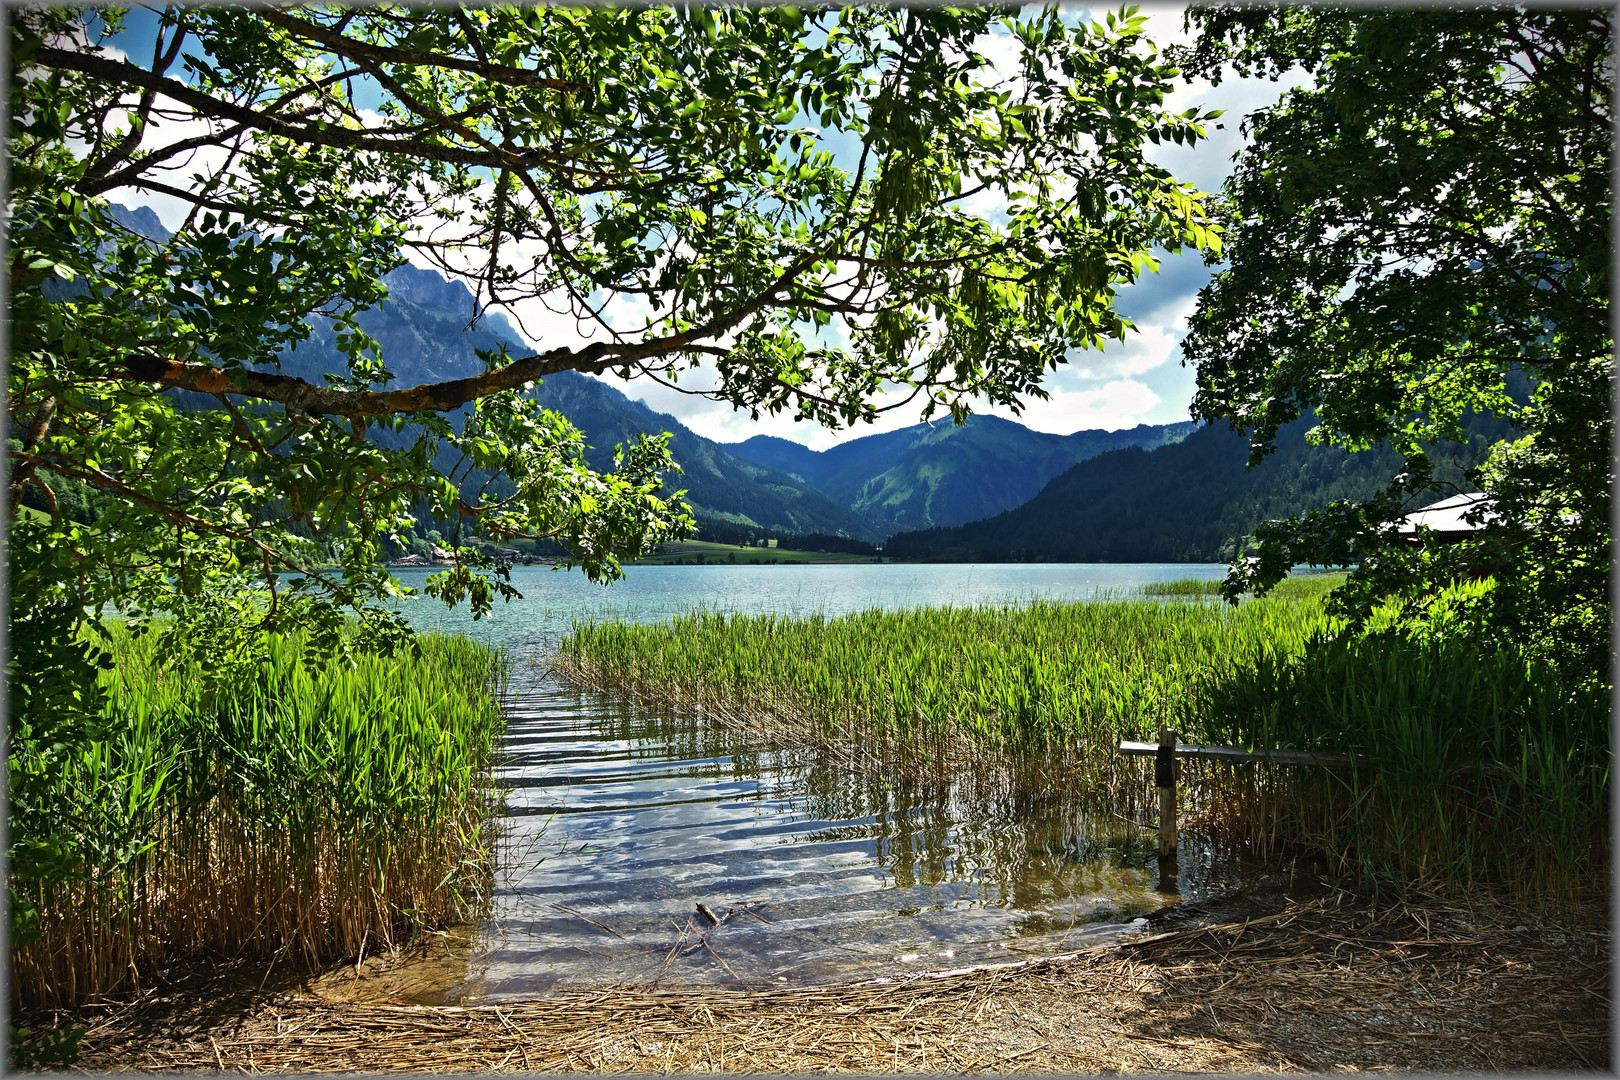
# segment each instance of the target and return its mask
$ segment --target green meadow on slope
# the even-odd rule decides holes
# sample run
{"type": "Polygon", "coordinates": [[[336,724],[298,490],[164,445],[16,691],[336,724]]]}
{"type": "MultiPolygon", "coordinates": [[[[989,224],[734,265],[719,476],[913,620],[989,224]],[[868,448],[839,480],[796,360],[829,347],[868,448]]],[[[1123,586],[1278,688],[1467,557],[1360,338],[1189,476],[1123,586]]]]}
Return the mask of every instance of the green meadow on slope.
{"type": "Polygon", "coordinates": [[[1037,431],[993,415],[971,415],[962,426],[947,420],[854,439],[819,452],[781,438],[761,435],[727,447],[735,454],[797,477],[835,501],[868,518],[883,535],[913,529],[964,524],[1014,508],[1034,497],[1046,482],[1074,464],[1127,445],[1150,448],[1178,441],[1195,428],[1191,421],[1116,430],[1082,430],[1066,436],[1037,431]]]}

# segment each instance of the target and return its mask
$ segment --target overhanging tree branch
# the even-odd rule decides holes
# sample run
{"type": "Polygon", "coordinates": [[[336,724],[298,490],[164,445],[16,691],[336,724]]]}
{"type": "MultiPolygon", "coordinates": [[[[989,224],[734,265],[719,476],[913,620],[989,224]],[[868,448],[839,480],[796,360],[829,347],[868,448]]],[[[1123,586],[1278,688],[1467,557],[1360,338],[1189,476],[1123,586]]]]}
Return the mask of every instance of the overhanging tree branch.
{"type": "Polygon", "coordinates": [[[186,105],[203,116],[228,121],[305,144],[350,150],[409,156],[420,160],[494,169],[545,168],[552,163],[548,154],[524,153],[504,148],[496,151],[471,150],[439,142],[413,138],[379,138],[365,131],[330,125],[298,124],[248,107],[220,99],[175,80],[157,75],[128,61],[118,61],[87,52],[64,50],[46,46],[39,48],[34,59],[47,68],[74,71],[111,83],[153,90],[186,105]]]}
{"type": "MultiPolygon", "coordinates": [[[[292,33],[325,46],[337,54],[351,59],[408,66],[430,67],[463,72],[509,86],[583,93],[591,89],[588,85],[550,77],[536,70],[497,65],[436,52],[398,48],[356,41],[338,32],[295,17],[278,8],[268,7],[261,12],[265,20],[292,33]]],[[[478,40],[469,33],[469,41],[477,48],[478,40]]]]}

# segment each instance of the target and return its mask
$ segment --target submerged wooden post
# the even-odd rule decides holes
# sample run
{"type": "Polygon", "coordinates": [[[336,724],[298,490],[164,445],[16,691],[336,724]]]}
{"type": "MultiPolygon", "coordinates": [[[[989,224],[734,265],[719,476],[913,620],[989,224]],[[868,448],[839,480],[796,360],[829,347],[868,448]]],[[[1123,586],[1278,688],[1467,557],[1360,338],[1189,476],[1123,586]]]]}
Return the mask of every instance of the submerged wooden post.
{"type": "Polygon", "coordinates": [[[1158,852],[1161,860],[1174,858],[1177,850],[1177,802],[1176,785],[1178,770],[1176,758],[1177,733],[1167,726],[1161,726],[1158,746],[1155,756],[1155,782],[1159,795],[1159,845],[1158,852]]]}

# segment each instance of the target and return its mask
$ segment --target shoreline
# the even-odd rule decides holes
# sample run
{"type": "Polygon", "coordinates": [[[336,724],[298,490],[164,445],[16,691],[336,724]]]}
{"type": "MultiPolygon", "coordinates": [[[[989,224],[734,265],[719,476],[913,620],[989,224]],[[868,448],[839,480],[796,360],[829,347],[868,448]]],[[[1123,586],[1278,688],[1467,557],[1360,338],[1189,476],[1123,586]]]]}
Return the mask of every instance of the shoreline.
{"type": "MultiPolygon", "coordinates": [[[[137,999],[91,1008],[81,1070],[383,1070],[548,1069],[611,1071],[819,1070],[902,1071],[1275,1071],[1379,1068],[1524,1070],[1604,1068],[1610,1060],[1607,911],[1591,900],[1554,918],[1440,901],[1377,904],[1342,893],[1302,902],[1297,892],[1274,912],[1241,914],[1207,901],[1155,914],[1172,924],[1193,917],[1204,921],[1124,943],[1017,963],[793,989],[596,987],[552,998],[460,1006],[341,1000],[308,979],[288,981],[261,967],[238,987],[198,980],[197,972],[163,971],[137,999]]],[[[358,983],[372,972],[357,963],[331,970],[358,983]]],[[[378,956],[370,968],[387,969],[392,960],[378,956]]]]}
{"type": "Polygon", "coordinates": [[[1599,903],[1574,911],[1575,923],[1518,924],[1521,913],[1471,911],[1438,902],[1381,905],[1335,893],[1259,915],[1205,910],[1202,920],[1142,938],[1008,967],[917,974],[892,981],[760,990],[594,988],[543,999],[460,1006],[333,1002],[292,988],[230,991],[180,980],[140,1001],[98,1009],[82,1044],[84,1070],[406,1071],[785,1072],[844,1070],[872,1072],[1272,1072],[1383,1069],[1581,1070],[1607,1068],[1611,1054],[1607,978],[1611,946],[1599,903]]]}

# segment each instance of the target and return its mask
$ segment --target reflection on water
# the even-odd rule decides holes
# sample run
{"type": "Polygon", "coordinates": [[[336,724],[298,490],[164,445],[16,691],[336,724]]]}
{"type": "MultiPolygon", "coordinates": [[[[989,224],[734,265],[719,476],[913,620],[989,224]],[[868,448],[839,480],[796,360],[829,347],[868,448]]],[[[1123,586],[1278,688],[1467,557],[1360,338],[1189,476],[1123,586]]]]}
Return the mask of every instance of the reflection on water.
{"type": "MultiPolygon", "coordinates": [[[[541,679],[510,694],[506,746],[494,778],[505,796],[504,866],[487,919],[462,947],[444,952],[420,979],[366,979],[378,992],[424,1002],[531,997],[561,987],[610,984],[781,986],[955,966],[1073,950],[1127,932],[1132,920],[1176,899],[1156,891],[1159,873],[1151,836],[1111,816],[1085,813],[1073,789],[1049,772],[988,761],[973,769],[919,761],[872,766],[870,760],[796,747],[747,747],[729,731],[706,723],[657,717],[541,679]],[[466,966],[453,976],[442,961],[452,951],[466,966]]],[[[1192,843],[1181,852],[1180,890],[1189,899],[1237,884],[1249,871],[1192,843]]]]}

